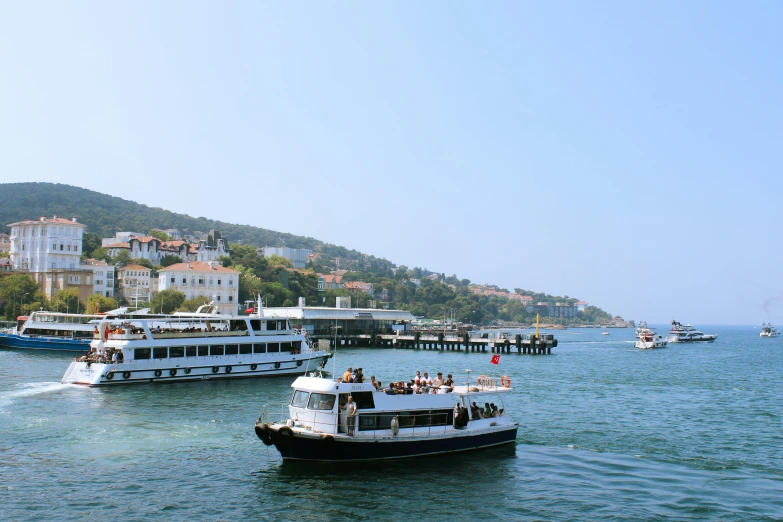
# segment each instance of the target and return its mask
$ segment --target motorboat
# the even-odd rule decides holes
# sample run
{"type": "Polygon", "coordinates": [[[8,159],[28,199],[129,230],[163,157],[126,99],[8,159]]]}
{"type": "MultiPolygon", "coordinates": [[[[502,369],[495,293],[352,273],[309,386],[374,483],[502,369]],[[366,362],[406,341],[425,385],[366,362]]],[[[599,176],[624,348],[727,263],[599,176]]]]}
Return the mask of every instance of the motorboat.
{"type": "Polygon", "coordinates": [[[94,386],[111,386],[121,384],[245,378],[292,374],[302,374],[322,367],[331,356],[330,352],[318,349],[312,345],[304,331],[292,329],[288,320],[255,316],[224,316],[205,314],[201,316],[185,316],[121,320],[102,320],[97,325],[89,353],[71,362],[61,382],[94,386]]]}
{"type": "Polygon", "coordinates": [[[371,383],[343,383],[316,374],[297,378],[292,384],[293,392],[290,402],[267,404],[255,425],[255,432],[266,446],[275,446],[284,460],[315,461],[362,461],[404,458],[471,450],[512,443],[516,440],[518,424],[505,414],[502,397],[512,391],[508,377],[495,378],[479,377],[474,383],[467,379],[465,385],[443,386],[435,393],[419,393],[377,390],[371,383]],[[483,404],[492,413],[482,414],[476,404],[483,404]],[[489,405],[495,401],[499,404],[494,409],[489,405]]]}
{"type": "Polygon", "coordinates": [[[665,348],[668,344],[668,340],[659,335],[654,331],[648,328],[642,333],[635,345],[636,348],[643,349],[665,348]]]}
{"type": "Polygon", "coordinates": [[[774,327],[770,323],[762,324],[762,330],[760,333],[760,337],[764,338],[765,337],[769,338],[772,337],[776,337],[780,335],[780,330],[774,327]]]}
{"type": "Polygon", "coordinates": [[[639,325],[636,330],[635,335],[637,339],[640,338],[645,331],[649,330],[648,326],[646,322],[647,321],[640,321],[639,325]]]}
{"type": "Polygon", "coordinates": [[[673,320],[671,329],[668,335],[668,341],[672,343],[702,342],[709,343],[714,342],[718,335],[709,334],[705,334],[700,331],[696,330],[693,326],[688,324],[684,325],[678,322],[673,320]]]}
{"type": "Polygon", "coordinates": [[[603,334],[601,335],[609,335],[611,334],[607,331],[605,331],[601,333],[603,334]]]}
{"type": "Polygon", "coordinates": [[[102,319],[102,315],[94,315],[40,311],[34,311],[28,316],[18,316],[15,328],[0,333],[0,347],[20,349],[37,349],[82,352],[86,352],[93,338],[94,326],[91,321],[102,319]]]}

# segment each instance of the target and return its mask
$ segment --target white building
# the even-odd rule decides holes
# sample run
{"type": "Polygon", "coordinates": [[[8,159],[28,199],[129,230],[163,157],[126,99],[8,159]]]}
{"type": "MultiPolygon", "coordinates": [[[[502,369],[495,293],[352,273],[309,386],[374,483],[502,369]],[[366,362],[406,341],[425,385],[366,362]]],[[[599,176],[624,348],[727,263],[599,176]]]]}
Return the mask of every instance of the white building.
{"type": "Polygon", "coordinates": [[[79,269],[82,241],[85,225],[77,222],[75,218],[69,220],[55,216],[51,218],[42,217],[37,221],[31,220],[10,224],[11,232],[10,236],[11,246],[9,253],[11,262],[16,270],[26,270],[34,273],[47,271],[54,268],[63,269],[79,269]]]}
{"type": "Polygon", "coordinates": [[[114,297],[114,282],[115,266],[108,264],[102,260],[89,259],[82,262],[82,267],[93,270],[93,293],[108,297],[114,297]]]}
{"type": "Polygon", "coordinates": [[[107,247],[110,245],[121,243],[127,243],[131,237],[144,237],[145,234],[134,232],[126,231],[128,232],[116,232],[115,237],[109,238],[102,238],[102,247],[107,247]]]}
{"type": "Polygon", "coordinates": [[[128,265],[116,270],[118,285],[118,293],[127,301],[136,304],[139,302],[149,302],[155,292],[152,282],[151,269],[140,265],[128,265]]]}
{"type": "Polygon", "coordinates": [[[158,290],[174,289],[183,293],[186,299],[192,299],[198,297],[205,297],[218,305],[219,313],[231,315],[238,313],[238,292],[240,272],[222,266],[216,262],[187,262],[169,266],[159,271],[160,276],[158,290]]]}
{"type": "Polygon", "coordinates": [[[291,261],[294,268],[300,269],[305,267],[309,259],[309,257],[312,253],[312,250],[304,249],[297,249],[286,247],[263,247],[263,257],[269,257],[276,255],[285,258],[291,261]]]}

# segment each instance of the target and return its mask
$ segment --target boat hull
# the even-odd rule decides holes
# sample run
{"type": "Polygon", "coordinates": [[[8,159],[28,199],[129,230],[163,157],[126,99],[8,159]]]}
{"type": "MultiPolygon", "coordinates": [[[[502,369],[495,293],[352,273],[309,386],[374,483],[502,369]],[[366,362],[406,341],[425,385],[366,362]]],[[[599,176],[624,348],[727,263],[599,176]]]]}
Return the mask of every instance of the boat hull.
{"type": "Polygon", "coordinates": [[[301,375],[307,372],[319,370],[331,355],[327,353],[321,353],[283,361],[251,360],[240,362],[233,360],[213,360],[208,363],[184,361],[177,362],[169,361],[155,366],[132,364],[72,362],[62,378],[62,382],[68,384],[79,384],[94,387],[139,384],[196,381],[206,380],[252,378],[283,375],[301,375]]]}
{"type": "Polygon", "coordinates": [[[31,337],[15,334],[0,334],[0,347],[20,349],[51,350],[74,352],[85,352],[89,350],[91,339],[86,339],[82,340],[40,337],[31,337]]]}
{"type": "Polygon", "coordinates": [[[704,338],[694,339],[675,338],[671,338],[668,342],[673,343],[710,343],[714,342],[717,338],[717,336],[705,336],[704,338]]]}
{"type": "Polygon", "coordinates": [[[640,340],[636,342],[635,347],[641,349],[651,349],[664,348],[668,345],[666,340],[644,341],[640,340]]]}
{"type": "MultiPolygon", "coordinates": [[[[408,458],[475,450],[512,443],[516,440],[518,426],[514,423],[502,427],[479,432],[437,437],[424,437],[416,439],[405,437],[396,438],[392,437],[383,438],[361,437],[307,437],[296,434],[286,437],[274,436],[274,444],[285,461],[323,461],[336,462],[365,461],[408,458]]],[[[256,430],[258,435],[259,426],[256,430]]]]}

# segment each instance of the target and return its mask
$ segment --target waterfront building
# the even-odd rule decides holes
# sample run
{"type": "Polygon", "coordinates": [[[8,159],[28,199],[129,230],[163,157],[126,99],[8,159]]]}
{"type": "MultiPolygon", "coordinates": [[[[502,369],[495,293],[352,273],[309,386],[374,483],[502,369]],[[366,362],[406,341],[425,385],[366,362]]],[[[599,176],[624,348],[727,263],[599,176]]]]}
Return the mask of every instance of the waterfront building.
{"type": "Polygon", "coordinates": [[[333,290],[343,288],[342,275],[328,274],[317,274],[318,280],[318,291],[333,290]]]}
{"type": "Polygon", "coordinates": [[[308,334],[327,338],[334,335],[336,331],[340,336],[356,335],[373,333],[380,334],[391,334],[396,330],[401,330],[416,319],[410,312],[401,310],[389,310],[321,307],[269,307],[262,310],[264,318],[273,318],[288,319],[291,323],[292,327],[304,329],[308,334]]]}
{"type": "Polygon", "coordinates": [[[155,266],[160,265],[161,259],[167,255],[179,257],[183,262],[194,261],[206,262],[215,261],[221,256],[226,256],[230,255],[225,242],[219,231],[212,230],[197,242],[191,244],[183,240],[163,241],[152,236],[141,235],[131,232],[118,232],[114,238],[102,239],[102,243],[108,254],[113,257],[117,255],[122,251],[126,251],[132,259],[145,259],[155,266]]]}
{"type": "Polygon", "coordinates": [[[343,288],[352,292],[353,293],[363,292],[368,294],[372,297],[374,297],[374,291],[371,283],[369,283],[358,281],[353,281],[344,283],[343,288]]]}
{"type": "Polygon", "coordinates": [[[205,297],[216,304],[220,314],[236,314],[238,310],[238,292],[240,272],[224,267],[215,261],[205,262],[181,262],[165,268],[159,271],[158,291],[174,289],[183,293],[186,299],[205,297]]]}
{"type": "Polygon", "coordinates": [[[103,260],[88,259],[82,261],[82,267],[93,271],[93,294],[99,294],[105,297],[113,297],[115,292],[114,290],[115,274],[115,266],[109,264],[103,260]]]}
{"type": "Polygon", "coordinates": [[[127,231],[123,232],[116,232],[114,237],[110,238],[101,238],[101,246],[104,248],[108,248],[113,245],[124,243],[128,243],[131,237],[144,237],[146,234],[136,232],[127,231]]]}
{"type": "Polygon", "coordinates": [[[568,319],[576,317],[577,307],[574,305],[570,305],[566,303],[561,303],[559,302],[552,306],[549,307],[549,316],[560,319],[568,319]]]}
{"type": "MultiPolygon", "coordinates": [[[[194,252],[194,258],[189,260],[206,263],[216,261],[222,256],[229,256],[230,254],[226,247],[226,243],[219,231],[212,230],[201,239],[197,245],[191,245],[191,248],[194,252]]],[[[297,268],[303,268],[303,266],[297,268]]]]}
{"type": "Polygon", "coordinates": [[[139,302],[149,302],[154,294],[152,273],[151,269],[140,265],[136,265],[130,264],[116,270],[118,287],[118,295],[127,301],[135,305],[139,302]]]}
{"type": "Polygon", "coordinates": [[[264,257],[271,257],[272,255],[276,255],[282,257],[291,261],[293,268],[301,269],[305,267],[312,254],[312,250],[306,249],[297,249],[286,247],[265,247],[262,249],[264,257]]]}

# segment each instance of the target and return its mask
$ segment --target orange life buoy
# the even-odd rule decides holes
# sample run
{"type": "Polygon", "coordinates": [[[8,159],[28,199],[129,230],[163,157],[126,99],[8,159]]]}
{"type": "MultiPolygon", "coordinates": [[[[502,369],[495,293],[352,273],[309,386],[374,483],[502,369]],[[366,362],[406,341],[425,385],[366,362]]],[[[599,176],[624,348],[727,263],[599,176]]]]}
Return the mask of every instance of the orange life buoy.
{"type": "Polygon", "coordinates": [[[501,385],[506,388],[509,388],[511,383],[510,379],[508,376],[504,375],[505,376],[501,376],[500,381],[501,385]]]}
{"type": "Polygon", "coordinates": [[[488,377],[487,376],[482,374],[477,379],[477,383],[480,385],[486,384],[488,379],[488,377]]]}

